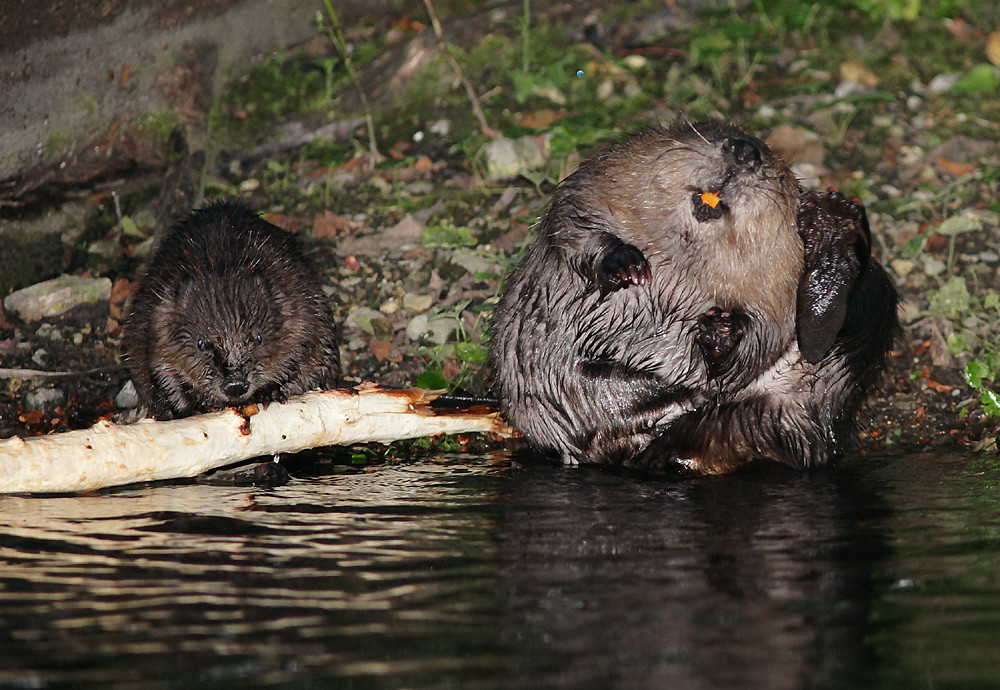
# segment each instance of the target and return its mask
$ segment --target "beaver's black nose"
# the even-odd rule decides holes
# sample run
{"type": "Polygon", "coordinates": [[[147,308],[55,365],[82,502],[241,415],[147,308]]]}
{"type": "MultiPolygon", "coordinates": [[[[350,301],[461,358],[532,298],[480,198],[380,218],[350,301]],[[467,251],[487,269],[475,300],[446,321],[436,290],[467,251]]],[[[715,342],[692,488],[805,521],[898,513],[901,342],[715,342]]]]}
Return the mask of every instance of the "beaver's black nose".
{"type": "Polygon", "coordinates": [[[233,373],[226,376],[222,386],[223,392],[229,400],[237,400],[247,393],[249,389],[249,383],[244,375],[233,373]]]}
{"type": "Polygon", "coordinates": [[[722,146],[723,154],[727,162],[752,172],[754,172],[760,168],[761,164],[761,153],[757,145],[752,141],[746,139],[730,137],[724,140],[722,146]]]}

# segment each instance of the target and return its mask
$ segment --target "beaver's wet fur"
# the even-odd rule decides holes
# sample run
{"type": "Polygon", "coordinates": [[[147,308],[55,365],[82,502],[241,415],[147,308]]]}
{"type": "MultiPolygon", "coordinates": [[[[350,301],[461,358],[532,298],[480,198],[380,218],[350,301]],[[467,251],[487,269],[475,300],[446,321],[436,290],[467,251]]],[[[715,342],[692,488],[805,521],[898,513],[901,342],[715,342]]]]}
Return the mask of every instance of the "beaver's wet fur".
{"type": "Polygon", "coordinates": [[[282,400],[309,390],[335,388],[340,374],[338,331],[318,277],[305,260],[292,237],[237,202],[218,202],[195,212],[167,232],[151,259],[130,307],[122,338],[123,359],[129,371],[144,413],[165,420],[232,406],[282,400]]]}
{"type": "Polygon", "coordinates": [[[819,465],[839,453],[859,404],[883,367],[897,326],[895,290],[882,268],[870,256],[870,238],[863,207],[837,193],[802,192],[790,171],[760,140],[732,126],[715,122],[654,129],[637,135],[583,165],[556,190],[535,241],[510,277],[494,316],[491,352],[492,376],[505,418],[538,449],[554,451],[567,463],[606,463],[688,474],[712,474],[732,471],[752,460],[767,458],[798,466],[819,465]]]}

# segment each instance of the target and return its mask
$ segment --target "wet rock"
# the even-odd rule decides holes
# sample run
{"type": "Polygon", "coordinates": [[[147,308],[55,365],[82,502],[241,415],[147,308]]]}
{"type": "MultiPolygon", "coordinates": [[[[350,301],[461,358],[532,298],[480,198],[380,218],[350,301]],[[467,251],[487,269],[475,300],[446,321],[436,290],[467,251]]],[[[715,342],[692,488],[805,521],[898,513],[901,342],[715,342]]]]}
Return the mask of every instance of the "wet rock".
{"type": "Polygon", "coordinates": [[[10,294],[4,300],[4,309],[9,313],[14,313],[27,322],[37,321],[43,318],[61,315],[80,305],[92,305],[110,301],[112,281],[107,278],[88,279],[64,274],[58,278],[33,285],[10,294]]]}

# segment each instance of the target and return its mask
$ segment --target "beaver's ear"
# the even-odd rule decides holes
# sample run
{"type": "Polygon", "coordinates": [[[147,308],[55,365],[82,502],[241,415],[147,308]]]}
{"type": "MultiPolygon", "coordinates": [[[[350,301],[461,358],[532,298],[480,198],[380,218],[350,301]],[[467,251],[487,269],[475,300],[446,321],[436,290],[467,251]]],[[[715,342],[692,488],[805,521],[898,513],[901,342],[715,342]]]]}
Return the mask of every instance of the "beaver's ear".
{"type": "Polygon", "coordinates": [[[805,246],[804,271],[798,286],[797,299],[796,328],[800,352],[809,363],[817,363],[831,350],[846,318],[849,298],[868,262],[870,251],[870,232],[864,208],[858,200],[846,198],[834,189],[826,193],[805,192],[801,195],[797,227],[805,246]]]}
{"type": "Polygon", "coordinates": [[[796,328],[800,352],[806,361],[814,364],[819,362],[832,348],[846,317],[849,289],[835,274],[818,271],[808,271],[800,281],[797,299],[797,315],[796,328]]]}

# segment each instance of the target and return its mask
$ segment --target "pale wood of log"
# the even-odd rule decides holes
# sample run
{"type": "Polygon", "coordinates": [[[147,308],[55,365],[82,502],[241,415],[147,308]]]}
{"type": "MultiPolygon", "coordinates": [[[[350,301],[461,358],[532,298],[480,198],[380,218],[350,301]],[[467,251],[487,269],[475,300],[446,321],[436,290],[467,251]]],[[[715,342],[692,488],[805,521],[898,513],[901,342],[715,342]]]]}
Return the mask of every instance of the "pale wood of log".
{"type": "Polygon", "coordinates": [[[88,429],[25,439],[16,436],[0,442],[0,493],[57,493],[86,491],[138,482],[194,477],[206,471],[251,458],[326,446],[373,442],[387,442],[426,436],[483,432],[508,433],[497,413],[464,411],[442,413],[427,406],[437,394],[419,389],[392,391],[375,388],[307,393],[282,404],[271,404],[249,416],[231,409],[167,422],[144,420],[126,426],[102,421],[88,429]]]}

